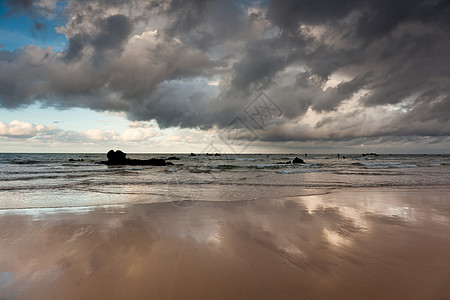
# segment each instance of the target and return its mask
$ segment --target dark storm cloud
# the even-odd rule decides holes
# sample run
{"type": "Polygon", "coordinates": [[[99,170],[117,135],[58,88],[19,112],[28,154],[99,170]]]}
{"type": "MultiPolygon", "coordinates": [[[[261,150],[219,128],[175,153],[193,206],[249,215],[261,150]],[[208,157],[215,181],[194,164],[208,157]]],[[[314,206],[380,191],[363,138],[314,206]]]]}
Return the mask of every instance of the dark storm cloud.
{"type": "Polygon", "coordinates": [[[76,34],[68,39],[67,48],[65,52],[64,59],[69,62],[72,61],[80,59],[82,55],[82,52],[84,48],[88,43],[88,38],[84,36],[81,34],[76,34]]]}
{"type": "Polygon", "coordinates": [[[361,7],[363,1],[347,0],[340,1],[326,0],[287,0],[285,1],[269,0],[268,12],[267,14],[274,24],[283,29],[295,33],[297,30],[299,25],[303,23],[316,25],[319,24],[336,21],[348,15],[352,11],[361,7]]]}
{"type": "Polygon", "coordinates": [[[268,85],[275,74],[284,69],[286,65],[286,58],[282,55],[275,55],[272,52],[273,48],[264,44],[268,43],[256,43],[247,49],[244,59],[234,65],[235,76],[232,82],[233,86],[238,89],[252,88],[252,83],[261,83],[264,87],[268,85]]]}
{"type": "Polygon", "coordinates": [[[415,105],[399,119],[393,123],[402,131],[398,133],[409,135],[413,133],[410,127],[403,128],[401,125],[405,123],[414,124],[421,124],[424,126],[413,130],[419,135],[427,135],[434,136],[447,135],[450,130],[449,122],[450,120],[450,96],[446,96],[445,98],[437,100],[429,100],[421,101],[415,105]],[[426,131],[421,134],[419,133],[422,131],[426,131]],[[435,125],[437,126],[430,126],[435,125]]]}
{"type": "Polygon", "coordinates": [[[335,110],[339,104],[343,101],[352,97],[355,92],[361,89],[364,85],[365,81],[365,76],[361,77],[356,77],[350,81],[341,83],[334,88],[328,88],[323,92],[317,91],[316,94],[317,96],[313,102],[312,108],[317,111],[328,111],[335,110]]]}
{"type": "Polygon", "coordinates": [[[204,0],[192,1],[172,0],[167,9],[162,11],[170,17],[172,21],[163,32],[169,36],[176,36],[183,41],[190,43],[202,49],[207,49],[207,48],[221,43],[225,40],[239,35],[240,31],[244,30],[247,21],[244,12],[237,1],[227,0],[204,0]]]}
{"type": "Polygon", "coordinates": [[[120,48],[127,39],[131,33],[132,29],[132,25],[126,16],[122,15],[114,15],[107,18],[100,23],[101,33],[94,39],[92,43],[96,50],[101,51],[107,50],[109,49],[120,48]]]}
{"type": "Polygon", "coordinates": [[[448,19],[450,16],[449,6],[450,2],[446,0],[436,1],[409,0],[395,1],[390,1],[384,0],[382,1],[370,1],[366,4],[368,8],[358,20],[358,35],[364,38],[371,39],[390,33],[394,29],[400,24],[409,21],[420,21],[426,23],[430,22],[437,23],[444,27],[449,27],[448,19]]]}
{"type": "Polygon", "coordinates": [[[108,51],[120,52],[132,32],[133,26],[132,22],[124,15],[119,14],[106,17],[107,18],[100,18],[93,23],[96,25],[97,30],[89,34],[85,32],[81,33],[77,33],[68,39],[68,44],[64,59],[70,62],[81,58],[83,51],[87,46],[91,46],[96,53],[94,59],[98,59],[107,54],[108,51]]]}
{"type": "Polygon", "coordinates": [[[203,91],[199,93],[198,89],[201,88],[201,83],[192,83],[180,81],[163,82],[152,95],[153,96],[133,106],[129,116],[134,120],[142,120],[155,119],[161,128],[173,127],[177,126],[184,127],[201,127],[206,128],[214,121],[208,119],[212,116],[204,113],[207,109],[209,100],[215,95],[212,87],[207,88],[203,87],[203,91]]]}
{"type": "MultiPolygon", "coordinates": [[[[449,17],[448,5],[443,2],[434,2],[416,1],[409,6],[409,2],[403,4],[383,2],[368,2],[363,5],[357,4],[351,6],[352,10],[346,10],[346,1],[341,9],[324,10],[324,14],[320,16],[314,14],[316,5],[320,6],[320,1],[312,3],[273,1],[273,11],[267,15],[290,35],[299,34],[294,30],[301,24],[330,24],[329,37],[333,37],[338,27],[343,33],[337,43],[330,47],[324,43],[309,53],[299,53],[299,58],[304,60],[309,70],[306,74],[311,73],[325,79],[338,70],[355,78],[347,83],[338,85],[337,89],[311,91],[311,85],[307,89],[298,82],[288,88],[299,93],[299,113],[304,113],[309,106],[316,111],[334,110],[342,102],[361,89],[370,91],[360,101],[367,106],[394,105],[407,101],[409,107],[394,120],[386,121],[376,132],[364,131],[364,135],[412,135],[416,134],[431,135],[448,135],[450,131],[448,120],[444,119],[449,113],[449,109],[445,104],[445,100],[436,101],[449,94],[449,51],[450,51],[448,23],[443,21],[449,17]]],[[[274,133],[292,140],[305,138],[304,134],[293,135],[282,132],[274,133]]],[[[351,132],[337,136],[356,136],[358,129],[354,128],[351,132]]],[[[326,118],[317,124],[320,128],[330,120],[326,118]]],[[[296,98],[292,96],[288,107],[297,107],[291,101],[296,98]]],[[[340,130],[330,125],[329,131],[340,130]]],[[[283,92],[278,89],[276,94],[283,92]]]]}
{"type": "MultiPolygon", "coordinates": [[[[262,139],[279,141],[319,139],[349,140],[353,138],[412,135],[442,136],[450,134],[449,106],[450,82],[450,27],[450,1],[427,0],[399,1],[313,0],[271,1],[266,4],[256,1],[170,1],[74,0],[69,2],[64,11],[68,20],[64,27],[57,29],[66,35],[68,41],[65,51],[59,53],[31,46],[11,52],[0,51],[0,105],[7,108],[21,107],[39,100],[44,105],[63,107],[77,106],[98,110],[124,111],[131,120],[156,120],[161,127],[226,127],[256,95],[266,89],[284,113],[276,126],[258,134],[262,139]],[[308,129],[299,125],[308,114],[316,114],[308,129]],[[218,87],[208,85],[208,81],[220,81],[218,87]]],[[[12,9],[30,10],[38,7],[35,1],[10,1],[12,9]]]]}
{"type": "Polygon", "coordinates": [[[91,44],[95,51],[94,58],[94,62],[97,66],[101,63],[109,63],[105,56],[113,54],[119,55],[132,32],[133,25],[127,17],[123,15],[113,15],[99,22],[100,33],[92,40],[91,44]]]}
{"type": "Polygon", "coordinates": [[[367,39],[375,38],[389,33],[400,24],[410,20],[415,20],[425,22],[436,22],[443,26],[448,27],[449,10],[450,2],[446,0],[435,1],[413,0],[401,0],[397,1],[385,0],[346,0],[342,1],[324,0],[289,0],[285,1],[269,0],[269,6],[268,17],[277,25],[287,31],[296,31],[299,25],[304,24],[308,24],[315,25],[327,23],[334,26],[339,26],[339,21],[347,16],[351,13],[357,13],[356,32],[358,36],[367,39]]]}
{"type": "Polygon", "coordinates": [[[206,18],[204,11],[209,0],[189,1],[175,0],[171,1],[167,12],[174,16],[174,20],[167,30],[171,35],[173,35],[190,31],[196,27],[203,22],[206,18]]]}

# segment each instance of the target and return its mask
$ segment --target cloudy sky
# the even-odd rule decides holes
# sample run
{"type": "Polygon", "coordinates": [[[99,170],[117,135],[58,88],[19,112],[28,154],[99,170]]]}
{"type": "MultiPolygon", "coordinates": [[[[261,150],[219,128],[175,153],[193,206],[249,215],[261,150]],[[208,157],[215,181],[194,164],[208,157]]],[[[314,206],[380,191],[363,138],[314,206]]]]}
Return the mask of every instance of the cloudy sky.
{"type": "Polygon", "coordinates": [[[2,0],[0,10],[0,152],[105,152],[111,148],[120,148],[127,152],[215,152],[356,153],[369,152],[392,153],[450,153],[450,2],[443,0],[315,0],[258,1],[204,0],[195,1],[87,0],[2,0]]]}

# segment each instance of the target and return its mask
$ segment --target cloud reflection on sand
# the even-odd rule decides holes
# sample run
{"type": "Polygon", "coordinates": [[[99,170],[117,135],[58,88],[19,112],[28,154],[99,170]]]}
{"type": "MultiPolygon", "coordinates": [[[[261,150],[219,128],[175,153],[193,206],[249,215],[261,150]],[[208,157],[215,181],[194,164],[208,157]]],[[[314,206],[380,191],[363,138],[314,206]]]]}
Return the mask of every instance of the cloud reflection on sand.
{"type": "Polygon", "coordinates": [[[321,195],[257,201],[215,202],[200,201],[189,207],[180,207],[165,203],[103,207],[80,209],[41,210],[38,217],[25,211],[3,211],[0,217],[0,293],[9,297],[79,298],[94,297],[113,299],[147,297],[201,298],[222,295],[229,297],[272,297],[283,295],[290,297],[327,297],[348,295],[350,286],[356,287],[365,296],[382,297],[393,293],[402,296],[423,294],[413,286],[419,281],[438,295],[450,292],[448,285],[444,285],[450,267],[449,244],[449,206],[445,190],[419,193],[413,191],[395,192],[351,191],[321,195]],[[401,285],[412,285],[412,288],[397,288],[401,285]]]}

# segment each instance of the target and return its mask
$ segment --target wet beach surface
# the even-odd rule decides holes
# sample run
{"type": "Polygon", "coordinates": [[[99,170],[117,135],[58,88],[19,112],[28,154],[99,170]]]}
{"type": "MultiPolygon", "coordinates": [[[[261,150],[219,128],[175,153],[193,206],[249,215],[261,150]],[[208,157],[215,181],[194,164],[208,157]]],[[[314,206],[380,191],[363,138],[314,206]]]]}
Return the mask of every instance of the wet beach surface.
{"type": "Polygon", "coordinates": [[[450,202],[448,189],[382,189],[344,190],[316,195],[245,201],[187,201],[77,208],[2,210],[0,216],[0,299],[124,299],[151,298],[165,299],[238,298],[242,299],[307,298],[321,299],[340,298],[444,299],[450,295],[450,202]]]}

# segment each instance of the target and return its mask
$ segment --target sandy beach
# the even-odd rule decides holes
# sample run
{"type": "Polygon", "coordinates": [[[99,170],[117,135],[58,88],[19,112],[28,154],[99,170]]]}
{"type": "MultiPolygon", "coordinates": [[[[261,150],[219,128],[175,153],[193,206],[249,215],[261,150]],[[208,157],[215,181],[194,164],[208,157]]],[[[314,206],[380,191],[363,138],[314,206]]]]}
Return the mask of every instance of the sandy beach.
{"type": "Polygon", "coordinates": [[[0,216],[0,299],[449,299],[450,291],[450,208],[449,189],[384,189],[344,190],[316,195],[252,201],[159,203],[61,209],[2,210],[0,216]]]}

